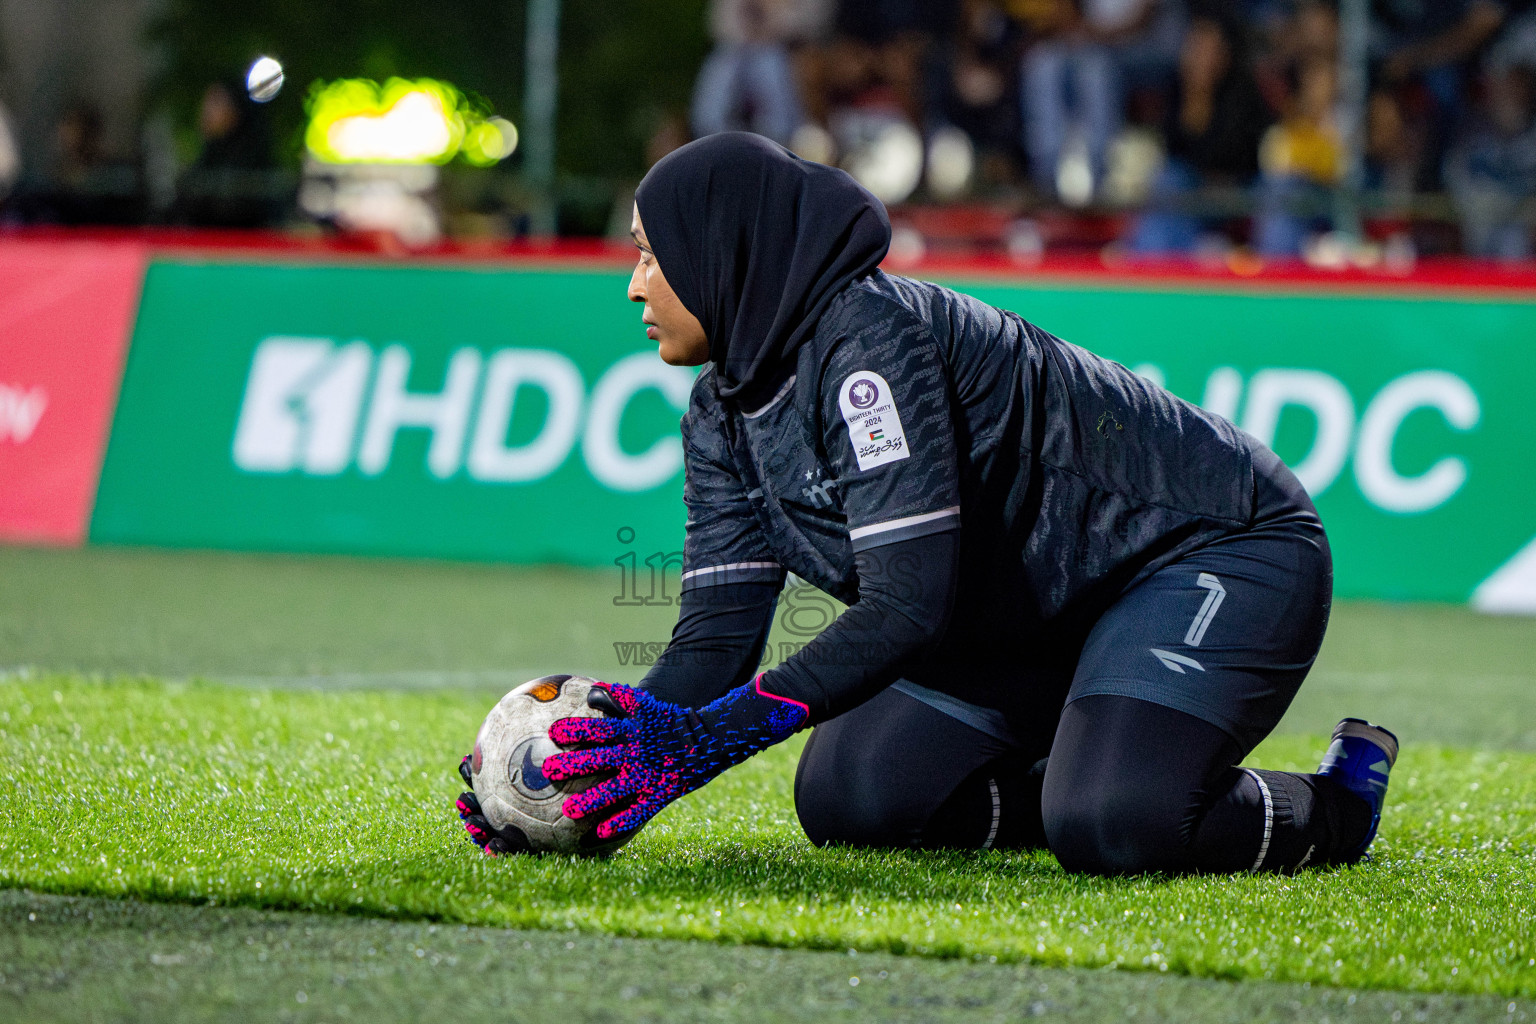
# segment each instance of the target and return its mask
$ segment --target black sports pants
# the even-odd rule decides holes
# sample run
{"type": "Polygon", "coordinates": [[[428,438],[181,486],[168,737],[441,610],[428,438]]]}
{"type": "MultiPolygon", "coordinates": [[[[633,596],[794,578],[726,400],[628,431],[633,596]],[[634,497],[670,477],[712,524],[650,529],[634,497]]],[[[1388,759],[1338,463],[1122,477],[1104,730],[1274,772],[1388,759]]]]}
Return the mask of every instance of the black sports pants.
{"type": "MultiPolygon", "coordinates": [[[[814,730],[800,761],[795,790],[800,820],[812,841],[878,846],[986,847],[1047,845],[1067,869],[1097,873],[1282,870],[1340,861],[1363,840],[1372,817],[1365,801],[1326,777],[1234,767],[1279,721],[1318,653],[1328,615],[1332,577],[1328,545],[1309,499],[1275,459],[1259,479],[1254,527],[1214,542],[1147,577],[1109,607],[1087,636],[1063,703],[1060,693],[1005,715],[905,681],[814,730]]],[[[1001,688],[1010,687],[1008,665],[987,674],[1001,688]]]]}
{"type": "Polygon", "coordinates": [[[1363,838],[1371,814],[1362,800],[1323,777],[1235,768],[1240,748],[1224,731],[1191,715],[1150,702],[1117,695],[1089,695],[1065,708],[1048,759],[1037,759],[895,688],[815,729],[802,755],[795,781],[795,806],[811,841],[880,847],[1007,848],[1048,846],[1068,870],[1096,873],[1282,871],[1335,861],[1363,838]]]}

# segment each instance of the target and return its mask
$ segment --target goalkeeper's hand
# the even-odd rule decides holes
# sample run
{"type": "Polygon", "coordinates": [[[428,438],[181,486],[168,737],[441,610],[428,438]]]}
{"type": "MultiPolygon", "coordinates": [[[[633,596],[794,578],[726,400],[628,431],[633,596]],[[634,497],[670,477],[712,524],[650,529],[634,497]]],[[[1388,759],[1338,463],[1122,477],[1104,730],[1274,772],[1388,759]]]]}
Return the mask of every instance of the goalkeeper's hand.
{"type": "Polygon", "coordinates": [[[466,754],[460,762],[458,770],[460,776],[469,789],[457,798],[455,807],[471,840],[489,856],[531,852],[527,837],[517,829],[499,830],[484,816],[474,791],[470,764],[471,756],[466,754]]]}
{"type": "Polygon", "coordinates": [[[562,812],[574,820],[597,818],[596,837],[604,840],[635,831],[670,802],[698,788],[729,767],[791,735],[806,723],[810,712],[805,704],[763,692],[759,677],[696,711],[660,700],[623,684],[596,683],[588,702],[608,712],[605,718],[566,718],[551,724],[548,737],[559,745],[576,748],[547,757],[541,768],[547,779],[560,780],[617,770],[616,775],[564,800],[562,812]]]}

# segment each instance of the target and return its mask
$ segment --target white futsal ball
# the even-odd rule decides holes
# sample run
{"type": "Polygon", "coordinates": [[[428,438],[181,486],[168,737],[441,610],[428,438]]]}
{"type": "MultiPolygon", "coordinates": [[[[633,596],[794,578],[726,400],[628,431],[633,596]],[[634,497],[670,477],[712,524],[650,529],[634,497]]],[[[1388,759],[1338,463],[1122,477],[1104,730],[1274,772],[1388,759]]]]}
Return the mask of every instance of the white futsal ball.
{"type": "Polygon", "coordinates": [[[545,758],[561,750],[547,735],[550,724],[560,719],[576,717],[606,717],[603,711],[587,704],[594,680],[580,676],[552,675],[530,681],[509,692],[492,708],[476,738],[470,763],[473,787],[485,818],[498,829],[521,831],[533,852],[601,854],[615,850],[630,838],[602,841],[590,832],[595,821],[578,822],[564,816],[561,808],[565,798],[602,780],[605,776],[588,776],[561,782],[546,779],[541,770],[545,758]]]}
{"type": "Polygon", "coordinates": [[[284,83],[285,75],[282,65],[276,60],[267,56],[261,56],[249,68],[246,82],[248,94],[253,101],[264,104],[277,96],[284,83]]]}

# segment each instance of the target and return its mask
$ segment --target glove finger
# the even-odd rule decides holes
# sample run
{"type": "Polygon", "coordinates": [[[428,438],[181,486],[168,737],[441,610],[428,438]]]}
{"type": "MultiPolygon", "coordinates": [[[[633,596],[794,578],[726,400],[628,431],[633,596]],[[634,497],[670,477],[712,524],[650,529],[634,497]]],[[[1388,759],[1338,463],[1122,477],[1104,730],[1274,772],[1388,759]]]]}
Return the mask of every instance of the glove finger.
{"type": "Polygon", "coordinates": [[[605,743],[624,735],[629,731],[630,725],[627,721],[595,718],[567,718],[558,720],[549,726],[548,735],[551,740],[560,745],[568,745],[584,743],[605,743]]]}
{"type": "Polygon", "coordinates": [[[483,848],[496,836],[493,826],[481,815],[472,815],[464,820],[464,827],[470,838],[475,844],[483,848]]]}
{"type": "Polygon", "coordinates": [[[552,754],[544,760],[541,769],[546,778],[559,781],[592,774],[609,769],[622,768],[629,756],[625,746],[604,746],[552,754]]]}
{"type": "Polygon", "coordinates": [[[626,715],[633,715],[640,707],[639,691],[629,686],[622,684],[599,683],[601,687],[609,693],[613,700],[626,715]]]}
{"type": "Polygon", "coordinates": [[[635,791],[629,778],[622,771],[619,775],[566,798],[562,805],[562,814],[574,820],[579,820],[597,815],[612,808],[633,796],[635,791]]]}
{"type": "Polygon", "coordinates": [[[472,791],[460,794],[455,803],[455,808],[462,821],[473,815],[481,815],[482,811],[476,796],[472,791]]]}
{"type": "Polygon", "coordinates": [[[599,839],[608,840],[622,834],[634,832],[642,827],[666,806],[664,802],[642,799],[610,818],[600,823],[595,830],[599,839]]]}
{"type": "Polygon", "coordinates": [[[471,767],[472,755],[465,755],[461,760],[458,767],[458,772],[465,785],[473,790],[473,783],[471,767]]]}

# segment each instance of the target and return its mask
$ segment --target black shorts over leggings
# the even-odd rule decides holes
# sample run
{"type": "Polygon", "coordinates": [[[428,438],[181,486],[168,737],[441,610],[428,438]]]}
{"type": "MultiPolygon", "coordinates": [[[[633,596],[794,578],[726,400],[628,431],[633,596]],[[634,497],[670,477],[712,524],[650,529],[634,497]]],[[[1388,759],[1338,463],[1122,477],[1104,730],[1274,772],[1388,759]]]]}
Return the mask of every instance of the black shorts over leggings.
{"type": "Polygon", "coordinates": [[[1333,576],[1327,542],[1309,499],[1279,463],[1263,478],[1259,518],[1252,529],[1223,538],[1156,572],[1122,595],[1089,632],[1066,697],[1028,710],[1028,720],[968,704],[905,681],[814,730],[801,757],[795,788],[798,814],[812,841],[877,846],[1049,846],[1068,868],[1100,872],[1277,869],[1324,861],[1344,842],[1362,837],[1352,796],[1325,780],[1235,767],[1280,720],[1318,653],[1327,621],[1333,576]]]}

